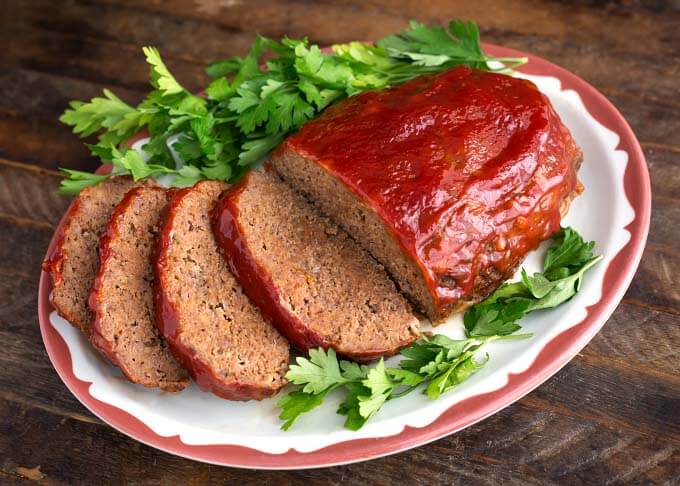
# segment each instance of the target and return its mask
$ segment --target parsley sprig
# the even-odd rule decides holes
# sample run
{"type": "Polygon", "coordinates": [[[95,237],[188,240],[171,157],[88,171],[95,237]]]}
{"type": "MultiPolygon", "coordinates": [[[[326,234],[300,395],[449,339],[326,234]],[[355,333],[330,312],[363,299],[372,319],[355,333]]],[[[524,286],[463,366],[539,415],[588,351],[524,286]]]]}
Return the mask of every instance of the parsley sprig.
{"type": "Polygon", "coordinates": [[[517,322],[529,312],[555,307],[572,298],[580,288],[585,272],[603,257],[593,255],[594,242],[587,242],[572,228],[566,227],[555,234],[545,256],[542,271],[531,276],[522,268],[520,281],[503,285],[488,298],[468,310],[464,315],[465,339],[456,340],[440,334],[423,338],[400,352],[402,358],[396,367],[387,367],[382,359],[372,367],[337,358],[334,350],[310,349],[309,358],[299,356],[286,374],[287,380],[298,387],[281,398],[278,403],[281,410],[282,429],[288,430],[300,416],[321,405],[327,394],[339,388],[346,394],[336,413],[346,416],[344,427],[357,431],[388,401],[405,395],[422,386],[423,393],[432,400],[453,389],[485,365],[490,356],[482,353],[484,346],[493,341],[530,338],[530,333],[516,334],[522,328],[517,322]]]}
{"type": "MultiPolygon", "coordinates": [[[[283,140],[285,136],[319,114],[331,103],[363,91],[384,89],[424,74],[435,73],[460,64],[487,70],[509,69],[527,61],[522,58],[495,58],[482,52],[477,26],[473,23],[453,20],[445,27],[424,25],[414,21],[402,32],[388,36],[374,44],[356,42],[334,45],[330,54],[305,40],[285,38],[279,42],[259,35],[245,57],[235,57],[207,65],[206,71],[213,79],[202,96],[193,95],[174,77],[154,47],[144,47],[143,51],[150,68],[150,82],[153,89],[138,106],[130,106],[108,90],[88,102],[72,101],[59,120],[73,128],[73,132],[84,138],[97,136],[96,143],[87,145],[93,154],[114,165],[113,174],[130,174],[136,180],[163,175],[169,176],[172,186],[185,187],[205,178],[233,182],[283,140]],[[151,137],[140,152],[120,145],[144,127],[151,137]],[[501,61],[505,66],[499,68],[490,61],[501,61]],[[271,59],[262,67],[261,61],[265,55],[271,59]]],[[[65,194],[76,194],[85,187],[99,183],[109,177],[64,169],[66,177],[59,190],[65,194]]]]}

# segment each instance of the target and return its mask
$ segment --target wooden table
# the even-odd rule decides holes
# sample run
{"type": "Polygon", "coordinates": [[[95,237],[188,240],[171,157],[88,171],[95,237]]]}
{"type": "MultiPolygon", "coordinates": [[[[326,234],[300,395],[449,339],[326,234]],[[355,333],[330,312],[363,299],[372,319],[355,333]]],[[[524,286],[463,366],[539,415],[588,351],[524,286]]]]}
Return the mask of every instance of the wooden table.
{"type": "Polygon", "coordinates": [[[0,49],[0,336],[0,483],[40,480],[49,483],[161,482],[315,483],[496,483],[680,483],[680,223],[680,14],[678,2],[620,0],[563,2],[471,0],[455,1],[356,0],[343,2],[240,0],[140,0],[5,1],[0,8],[3,37],[0,49]],[[128,101],[137,102],[147,89],[147,69],[139,46],[156,45],[177,77],[191,90],[204,86],[203,64],[211,60],[245,52],[257,31],[270,36],[306,36],[321,44],[378,37],[402,28],[408,18],[438,23],[456,16],[477,20],[484,40],[535,53],[569,69],[597,87],[623,112],[641,141],[652,175],[654,208],[648,244],[639,271],[618,310],[591,344],[558,374],[522,400],[476,426],[417,449],[371,462],[327,469],[291,472],[252,472],[207,465],[171,456],[123,436],[90,414],[66,389],[49,362],[40,337],[36,308],[39,267],[51,235],[69,201],[54,194],[59,181],[57,166],[91,170],[97,164],[78,139],[56,120],[70,99],[90,99],[107,86],[128,101]]]}

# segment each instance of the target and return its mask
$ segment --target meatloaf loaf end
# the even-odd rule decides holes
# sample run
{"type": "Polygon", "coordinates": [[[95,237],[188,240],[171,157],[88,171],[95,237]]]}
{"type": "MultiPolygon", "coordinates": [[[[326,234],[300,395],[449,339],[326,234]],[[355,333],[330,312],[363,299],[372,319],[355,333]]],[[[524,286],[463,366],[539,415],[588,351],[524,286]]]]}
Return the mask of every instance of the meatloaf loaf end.
{"type": "Polygon", "coordinates": [[[249,301],[219,253],[210,225],[210,211],[227,184],[214,181],[201,181],[192,188],[180,190],[171,200],[159,240],[156,267],[156,291],[157,325],[167,340],[175,356],[184,364],[200,387],[226,399],[236,400],[261,399],[271,396],[287,383],[284,377],[289,361],[289,344],[273,327],[264,320],[256,307],[249,301]]]}
{"type": "Polygon", "coordinates": [[[98,249],[100,234],[105,227],[115,207],[134,183],[130,177],[113,177],[95,186],[84,188],[73,202],[65,217],[56,242],[51,252],[43,263],[43,269],[50,274],[53,285],[51,301],[59,315],[88,335],[90,330],[93,316],[88,307],[87,300],[92,287],[99,262],[98,249]]]}
{"type": "Polygon", "coordinates": [[[130,381],[149,387],[157,387],[167,391],[179,391],[188,384],[189,376],[173,357],[165,342],[155,326],[153,294],[153,259],[160,218],[168,199],[168,193],[160,187],[137,187],[129,191],[114,211],[100,241],[100,262],[89,302],[94,315],[90,338],[93,345],[114,364],[119,367],[130,381]]]}
{"type": "Polygon", "coordinates": [[[288,186],[273,172],[252,171],[221,198],[215,210],[213,223],[216,237],[231,268],[251,298],[294,346],[303,351],[316,347],[333,348],[340,354],[356,360],[368,360],[392,354],[417,339],[419,322],[412,314],[408,305],[382,267],[357,245],[345,232],[319,213],[314,207],[288,186]]]}
{"type": "Polygon", "coordinates": [[[581,188],[576,174],[583,155],[547,98],[530,81],[460,66],[436,75],[420,77],[391,89],[357,95],[328,108],[320,117],[307,123],[272,153],[272,165],[281,176],[299,191],[311,199],[386,267],[405,293],[435,322],[487,296],[515,271],[527,253],[559,229],[561,216],[581,188]]]}

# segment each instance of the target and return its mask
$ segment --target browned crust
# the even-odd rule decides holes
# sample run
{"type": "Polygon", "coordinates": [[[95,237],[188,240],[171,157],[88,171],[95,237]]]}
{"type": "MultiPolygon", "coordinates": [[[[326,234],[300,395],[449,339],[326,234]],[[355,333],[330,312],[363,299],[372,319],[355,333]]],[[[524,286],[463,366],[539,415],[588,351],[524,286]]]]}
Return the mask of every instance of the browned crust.
{"type": "Polygon", "coordinates": [[[94,316],[89,337],[91,343],[103,356],[120,369],[131,382],[152,388],[157,387],[170,392],[180,391],[188,385],[189,381],[188,377],[177,381],[171,380],[159,383],[153,383],[136,376],[132,371],[128,369],[113,348],[113,343],[104,337],[101,324],[103,316],[102,307],[103,302],[106,297],[102,291],[104,274],[109,260],[115,255],[111,244],[119,236],[119,223],[122,217],[142,191],[149,189],[164,192],[163,188],[155,187],[147,188],[137,187],[130,190],[116,207],[100,239],[99,254],[99,266],[88,302],[94,316]]]}

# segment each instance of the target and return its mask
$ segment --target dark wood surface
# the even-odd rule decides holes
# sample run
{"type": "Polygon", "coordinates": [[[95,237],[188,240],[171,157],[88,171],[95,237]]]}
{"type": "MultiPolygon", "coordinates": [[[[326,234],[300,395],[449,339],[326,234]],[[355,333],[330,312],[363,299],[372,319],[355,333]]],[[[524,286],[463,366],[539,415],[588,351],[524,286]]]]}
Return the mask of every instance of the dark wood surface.
{"type": "Polygon", "coordinates": [[[0,342],[0,483],[142,483],[339,484],[391,483],[538,484],[680,484],[680,205],[680,3],[676,0],[574,1],[489,0],[441,1],[378,0],[277,2],[265,0],[140,0],[15,1],[0,1],[0,24],[3,34],[0,46],[0,342]],[[478,21],[484,40],[535,53],[569,69],[597,87],[622,111],[641,141],[653,180],[653,208],[650,237],[640,268],[621,305],[597,337],[559,373],[528,396],[478,425],[420,448],[371,462],[327,469],[289,472],[253,472],[201,464],[157,451],[116,432],[87,411],[62,384],[44,350],[38,326],[36,304],[40,261],[68,201],[54,194],[59,180],[56,167],[93,169],[97,163],[57,117],[71,98],[90,98],[108,86],[128,101],[139,101],[147,88],[147,70],[139,46],[156,45],[179,80],[193,90],[205,83],[202,67],[207,61],[245,52],[257,31],[270,36],[306,36],[321,44],[378,37],[401,28],[409,17],[436,23],[456,16],[478,21]]]}

